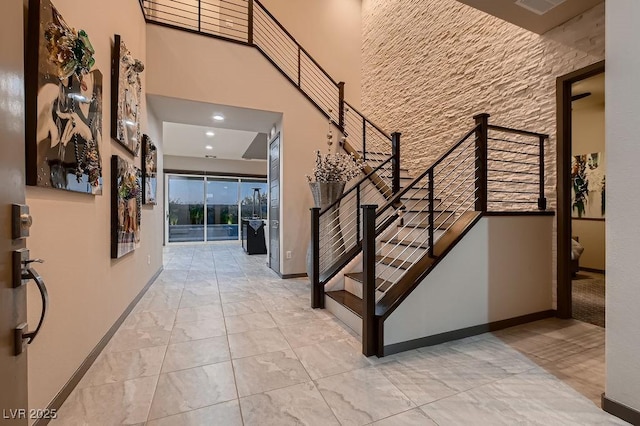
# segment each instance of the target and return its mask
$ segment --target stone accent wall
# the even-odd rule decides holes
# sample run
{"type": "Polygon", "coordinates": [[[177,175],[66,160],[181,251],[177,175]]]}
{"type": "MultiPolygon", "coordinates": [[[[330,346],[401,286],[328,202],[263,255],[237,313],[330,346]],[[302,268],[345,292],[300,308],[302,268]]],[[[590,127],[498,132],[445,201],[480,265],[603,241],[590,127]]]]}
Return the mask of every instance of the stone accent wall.
{"type": "Polygon", "coordinates": [[[543,35],[533,33],[453,0],[365,0],[363,6],[363,65],[362,98],[363,112],[386,131],[402,131],[402,162],[417,176],[474,125],[473,115],[484,111],[491,114],[490,123],[551,134],[547,154],[547,194],[550,208],[555,208],[556,77],[604,59],[604,3],[543,35]]]}
{"type": "MultiPolygon", "coordinates": [[[[555,209],[556,166],[556,77],[605,59],[605,8],[603,3],[543,35],[533,33],[453,0],[363,0],[362,108],[364,113],[385,130],[402,132],[402,161],[415,177],[474,126],[473,115],[483,112],[491,113],[490,123],[550,134],[546,155],[546,193],[549,209],[555,209]]],[[[555,236],[552,251],[555,278],[555,236]]]]}

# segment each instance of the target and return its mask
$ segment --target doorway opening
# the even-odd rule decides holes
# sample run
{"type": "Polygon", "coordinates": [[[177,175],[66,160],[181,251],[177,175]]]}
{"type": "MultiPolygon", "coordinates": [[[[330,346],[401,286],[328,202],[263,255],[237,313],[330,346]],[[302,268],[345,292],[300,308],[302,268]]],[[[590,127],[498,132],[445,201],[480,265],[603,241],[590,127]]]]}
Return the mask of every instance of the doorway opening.
{"type": "Polygon", "coordinates": [[[606,154],[604,134],[604,79],[605,65],[603,61],[557,78],[558,136],[557,159],[558,178],[557,255],[558,272],[557,279],[557,308],[559,318],[573,318],[603,327],[605,326],[605,247],[606,183],[606,154]]]}

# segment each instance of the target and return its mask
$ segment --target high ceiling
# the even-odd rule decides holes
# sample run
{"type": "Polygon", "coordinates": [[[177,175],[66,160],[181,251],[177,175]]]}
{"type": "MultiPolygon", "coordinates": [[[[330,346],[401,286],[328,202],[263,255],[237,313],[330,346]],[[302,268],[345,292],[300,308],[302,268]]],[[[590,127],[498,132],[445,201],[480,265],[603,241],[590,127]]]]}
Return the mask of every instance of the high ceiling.
{"type": "Polygon", "coordinates": [[[171,155],[203,158],[208,155],[220,159],[245,159],[265,160],[267,147],[265,134],[269,134],[274,125],[283,117],[281,113],[199,102],[154,95],[149,95],[147,99],[150,108],[163,124],[163,150],[165,155],[171,155]],[[213,119],[214,114],[224,116],[224,121],[217,121],[213,119]],[[215,136],[208,136],[206,132],[213,132],[215,136]]]}
{"type": "Polygon", "coordinates": [[[520,0],[520,2],[534,9],[545,10],[555,4],[558,4],[545,13],[541,15],[534,12],[529,9],[517,4],[517,0],[457,0],[463,3],[538,34],[542,34],[564,23],[599,4],[604,0],[520,0]]]}

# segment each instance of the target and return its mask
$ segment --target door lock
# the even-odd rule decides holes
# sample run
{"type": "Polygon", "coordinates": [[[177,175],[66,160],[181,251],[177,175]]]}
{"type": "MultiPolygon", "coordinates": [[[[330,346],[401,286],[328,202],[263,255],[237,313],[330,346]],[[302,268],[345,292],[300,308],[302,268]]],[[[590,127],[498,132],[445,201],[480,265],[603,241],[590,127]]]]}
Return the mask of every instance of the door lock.
{"type": "Polygon", "coordinates": [[[32,225],[33,221],[32,217],[29,213],[29,206],[25,205],[17,204],[12,204],[12,239],[16,239],[25,238],[29,236],[29,230],[32,225]]]}

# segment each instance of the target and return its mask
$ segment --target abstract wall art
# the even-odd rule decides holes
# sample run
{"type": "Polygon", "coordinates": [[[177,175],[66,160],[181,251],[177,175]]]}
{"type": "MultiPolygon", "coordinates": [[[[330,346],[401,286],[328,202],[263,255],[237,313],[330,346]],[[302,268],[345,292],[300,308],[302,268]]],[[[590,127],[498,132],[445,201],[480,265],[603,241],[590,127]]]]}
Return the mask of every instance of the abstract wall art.
{"type": "Polygon", "coordinates": [[[26,182],[30,185],[87,193],[96,195],[102,193],[102,169],[100,151],[102,124],[102,73],[94,68],[94,50],[86,32],[69,26],[50,0],[29,0],[29,26],[26,75],[26,182]]]}
{"type": "Polygon", "coordinates": [[[142,156],[143,172],[142,176],[143,192],[143,204],[157,204],[157,148],[148,135],[144,134],[142,138],[142,156]]]}
{"type": "Polygon", "coordinates": [[[141,142],[141,117],[142,87],[140,74],[144,71],[144,64],[139,60],[134,58],[119,35],[115,34],[114,47],[112,58],[111,118],[111,136],[130,152],[134,157],[138,155],[141,142]]]}
{"type": "Polygon", "coordinates": [[[606,189],[605,181],[606,175],[604,154],[603,152],[572,156],[571,170],[572,196],[572,218],[595,219],[605,219],[605,199],[606,189]]]}
{"type": "Polygon", "coordinates": [[[115,259],[133,251],[140,246],[141,198],[142,189],[141,172],[134,165],[118,156],[113,154],[111,161],[111,257],[115,259]]]}

